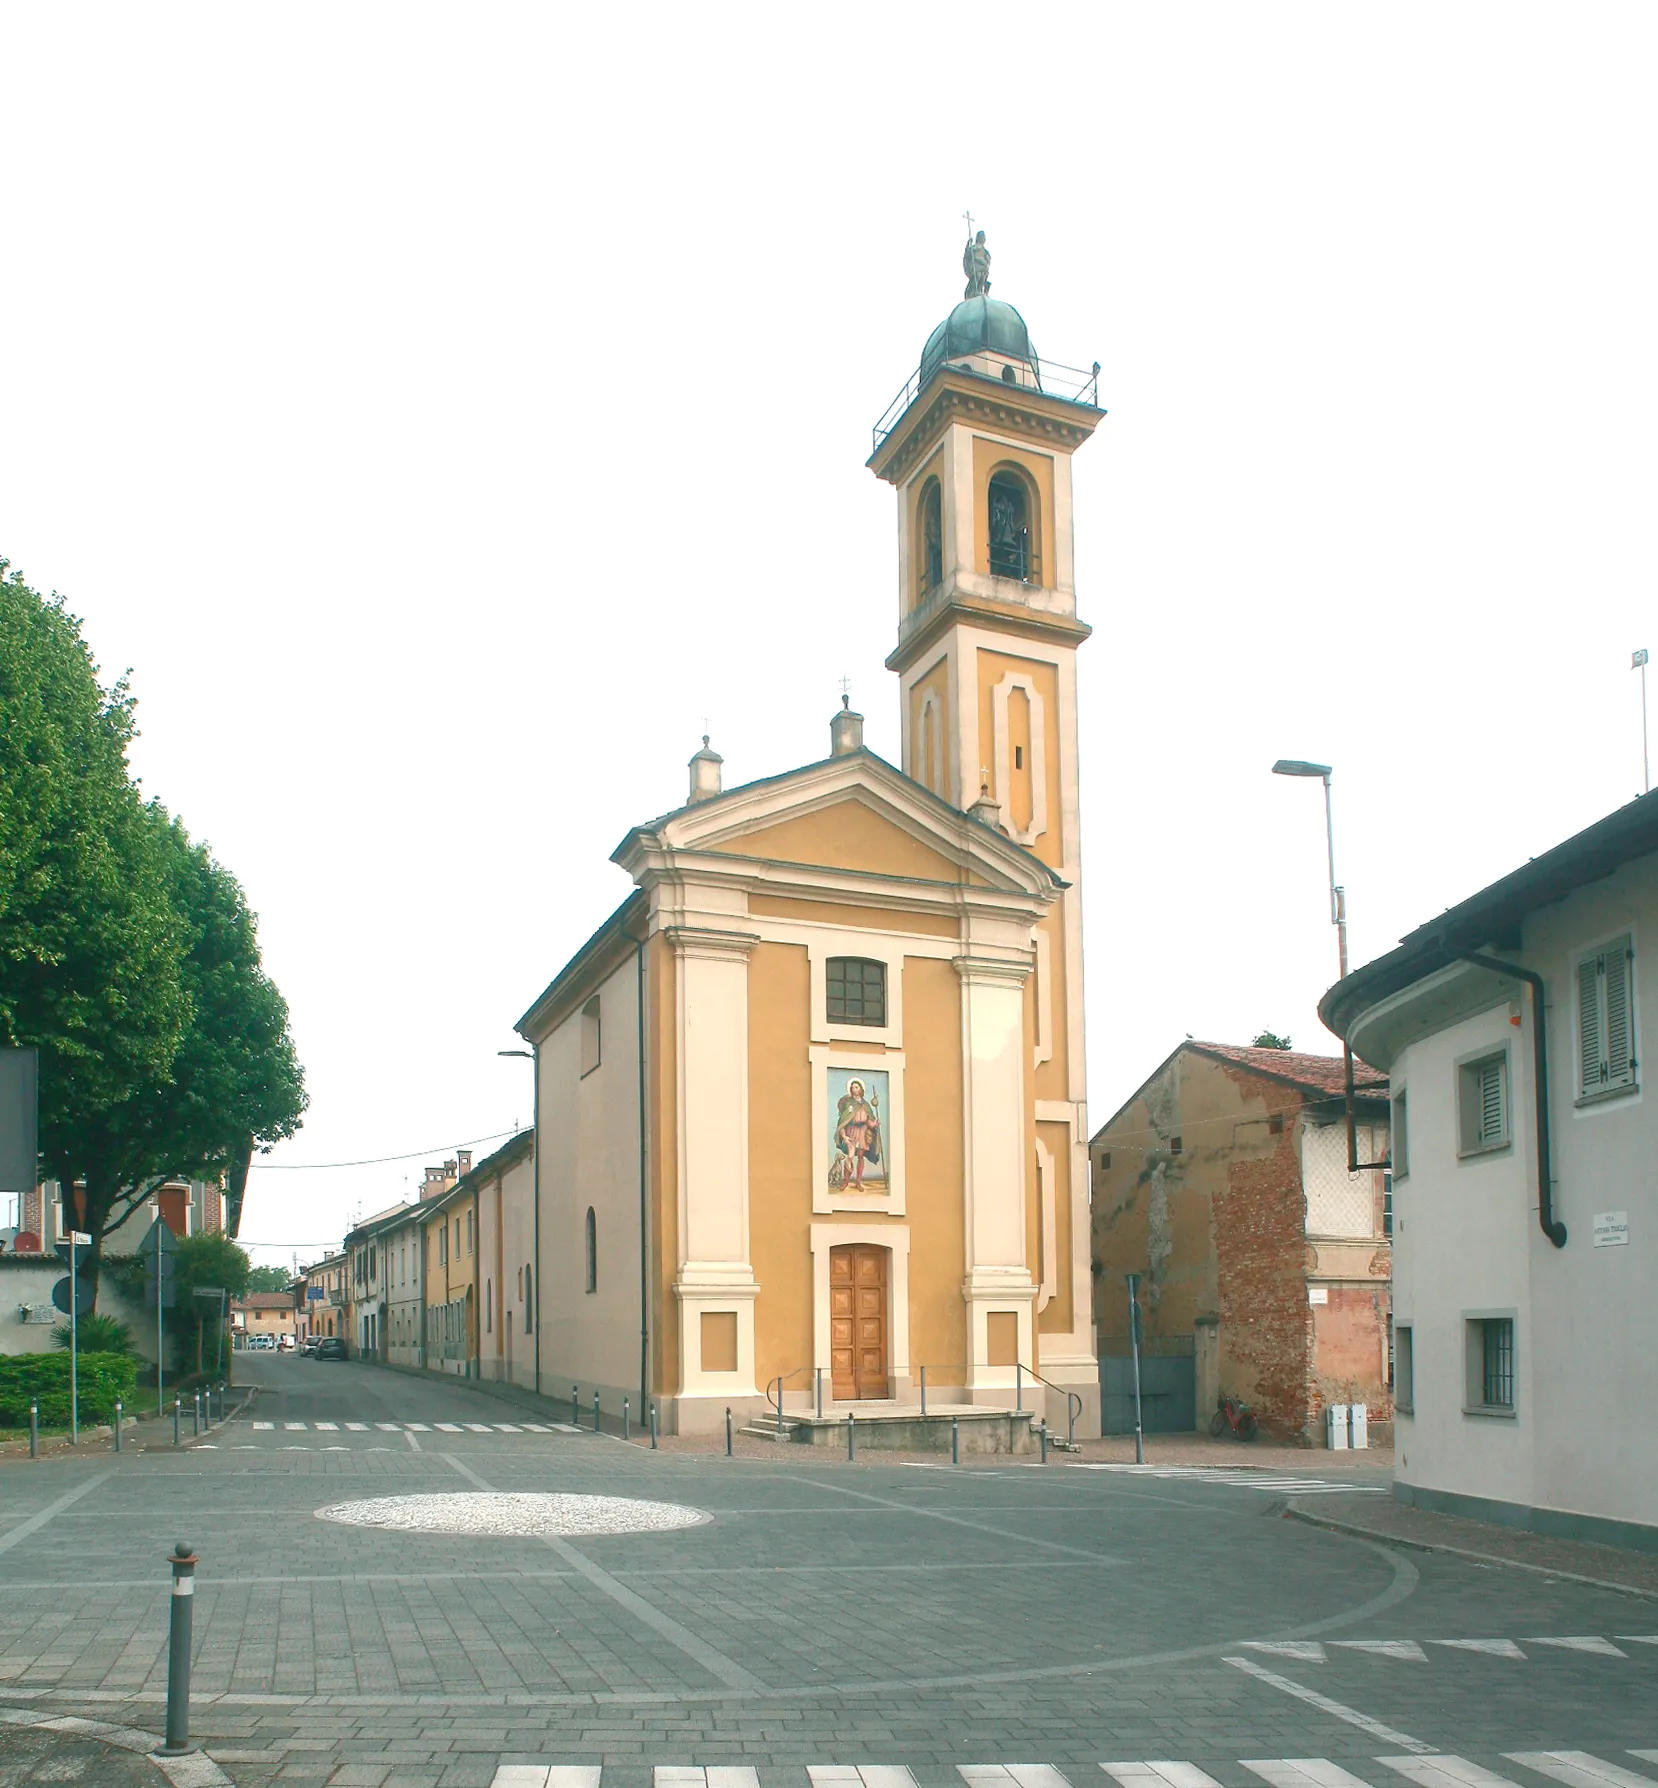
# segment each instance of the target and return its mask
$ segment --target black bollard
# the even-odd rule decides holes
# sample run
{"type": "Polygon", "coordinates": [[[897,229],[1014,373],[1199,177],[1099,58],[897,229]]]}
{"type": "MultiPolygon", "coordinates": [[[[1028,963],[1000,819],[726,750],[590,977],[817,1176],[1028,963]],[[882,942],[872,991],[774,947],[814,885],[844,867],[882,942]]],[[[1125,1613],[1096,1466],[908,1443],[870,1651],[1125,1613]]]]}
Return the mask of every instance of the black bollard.
{"type": "Polygon", "coordinates": [[[959,1417],[952,1416],[952,1464],[959,1465],[959,1417]]]}
{"type": "MultiPolygon", "coordinates": [[[[193,1437],[199,1437],[201,1432],[202,1408],[202,1398],[201,1391],[197,1390],[194,1395],[193,1420],[193,1437]]],[[[209,1419],[211,1419],[210,1410],[209,1411],[209,1419]]]]}
{"type": "Polygon", "coordinates": [[[1040,1424],[1040,1462],[1045,1465],[1047,1460],[1048,1442],[1048,1433],[1045,1417],[1040,1424]]]}
{"type": "Polygon", "coordinates": [[[173,1572],[170,1621],[169,1663],[166,1718],[166,1740],[161,1750],[163,1755],[178,1756],[193,1751],[188,1734],[194,1574],[198,1559],[184,1542],[179,1542],[168,1560],[173,1572]]]}
{"type": "Polygon", "coordinates": [[[31,1399],[30,1412],[30,1458],[38,1458],[38,1406],[37,1401],[31,1399]]]}
{"type": "Polygon", "coordinates": [[[181,1397],[176,1394],[175,1399],[174,1422],[174,1444],[177,1448],[181,1443],[181,1397]]]}
{"type": "Polygon", "coordinates": [[[571,1425],[579,1428],[579,1395],[577,1386],[572,1383],[571,1394],[571,1425]]]}
{"type": "Polygon", "coordinates": [[[114,1450],[120,1453],[122,1446],[122,1402],[118,1398],[115,1404],[114,1421],[114,1450]]]}
{"type": "Polygon", "coordinates": [[[855,1412],[849,1410],[847,1421],[847,1456],[849,1461],[855,1459],[855,1412]]]}
{"type": "Polygon", "coordinates": [[[731,1457],[733,1453],[732,1422],[731,1409],[727,1406],[725,1413],[726,1456],[731,1457]]]}
{"type": "Polygon", "coordinates": [[[652,1402],[649,1406],[650,1445],[652,1450],[657,1450],[658,1440],[657,1411],[656,1405],[652,1402]]]}
{"type": "Polygon", "coordinates": [[[630,1408],[629,1399],[624,1395],[622,1417],[622,1436],[625,1442],[630,1439],[630,1408]]]}
{"type": "Polygon", "coordinates": [[[600,1395],[596,1389],[593,1395],[593,1424],[594,1432],[598,1433],[600,1429],[600,1395]]]}

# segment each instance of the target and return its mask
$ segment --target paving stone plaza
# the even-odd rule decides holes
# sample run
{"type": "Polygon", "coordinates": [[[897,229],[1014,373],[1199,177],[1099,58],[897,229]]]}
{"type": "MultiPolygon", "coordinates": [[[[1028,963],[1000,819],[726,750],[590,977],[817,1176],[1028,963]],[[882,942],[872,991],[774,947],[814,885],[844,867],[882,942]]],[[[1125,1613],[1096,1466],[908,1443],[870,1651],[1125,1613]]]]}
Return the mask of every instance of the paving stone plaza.
{"type": "Polygon", "coordinates": [[[1423,1788],[1658,1788],[1658,1598],[1626,1583],[1385,1543],[1283,1517],[1390,1505],[1384,1472],[1257,1471],[1106,1468],[1064,1460],[932,1466],[773,1447],[762,1458],[659,1452],[508,1407],[469,1387],[357,1366],[273,1358],[247,1366],[253,1402],[196,1446],[149,1441],[3,1464],[5,1594],[0,1599],[0,1780],[162,1780],[141,1750],[165,1715],[168,1552],[182,1538],[198,1551],[192,1727],[204,1754],[171,1768],[175,1781],[635,1788],[1080,1787],[1114,1780],[1124,1788],[1381,1788],[1408,1780],[1423,1788]]]}

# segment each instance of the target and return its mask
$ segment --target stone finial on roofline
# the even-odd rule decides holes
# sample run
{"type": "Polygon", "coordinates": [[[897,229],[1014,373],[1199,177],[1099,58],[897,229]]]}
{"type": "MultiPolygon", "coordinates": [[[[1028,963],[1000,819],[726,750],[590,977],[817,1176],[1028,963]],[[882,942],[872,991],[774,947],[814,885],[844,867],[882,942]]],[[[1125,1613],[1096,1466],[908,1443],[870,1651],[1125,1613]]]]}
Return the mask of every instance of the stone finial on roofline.
{"type": "Polygon", "coordinates": [[[863,716],[850,709],[849,693],[843,693],[842,698],[843,708],[834,714],[831,724],[831,756],[848,755],[863,748],[863,716]]]}
{"type": "Polygon", "coordinates": [[[688,801],[692,804],[720,795],[722,789],[721,774],[722,758],[709,748],[710,735],[704,733],[701,748],[689,761],[690,781],[688,801]]]}

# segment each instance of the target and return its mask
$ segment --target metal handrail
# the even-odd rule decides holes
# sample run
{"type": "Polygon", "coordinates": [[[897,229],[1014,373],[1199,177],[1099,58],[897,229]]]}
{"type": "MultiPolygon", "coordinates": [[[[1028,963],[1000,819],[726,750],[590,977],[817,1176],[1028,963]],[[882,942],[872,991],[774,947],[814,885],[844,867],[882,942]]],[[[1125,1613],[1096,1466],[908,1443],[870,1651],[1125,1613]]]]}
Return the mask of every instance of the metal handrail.
{"type": "Polygon", "coordinates": [[[1083,1400],[1078,1394],[1048,1380],[1033,1368],[1024,1366],[1021,1361],[1016,1367],[1020,1374],[1026,1373],[1051,1390],[1067,1398],[1068,1408],[1068,1444],[1075,1444],[1075,1421],[1083,1406],[1083,1400]]]}
{"type": "MultiPolygon", "coordinates": [[[[1098,409],[1098,382],[1100,365],[1097,361],[1089,370],[1069,367],[1053,361],[1035,361],[1034,366],[1037,378],[1035,389],[1042,394],[1098,409]]],[[[939,361],[924,378],[920,364],[872,427],[872,451],[877,450],[935,373],[947,369],[982,379],[1005,391],[1009,388],[1006,381],[957,364],[954,359],[944,358],[939,361]]],[[[1033,388],[1014,385],[1013,390],[1033,388]]]]}
{"type": "Polygon", "coordinates": [[[776,1439],[781,1443],[784,1418],[782,1398],[784,1385],[787,1380],[813,1369],[808,1367],[794,1368],[788,1374],[780,1374],[768,1381],[765,1393],[767,1404],[776,1411],[777,1425],[776,1439]],[[774,1401],[772,1394],[772,1390],[775,1385],[777,1393],[774,1401]]]}

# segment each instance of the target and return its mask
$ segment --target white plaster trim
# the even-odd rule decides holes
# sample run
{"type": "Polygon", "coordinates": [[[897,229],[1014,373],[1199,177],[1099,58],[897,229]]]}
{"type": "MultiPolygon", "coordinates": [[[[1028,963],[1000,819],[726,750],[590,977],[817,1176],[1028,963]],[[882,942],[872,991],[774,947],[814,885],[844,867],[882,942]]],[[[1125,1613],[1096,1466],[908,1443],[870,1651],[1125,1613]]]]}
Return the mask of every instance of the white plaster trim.
{"type": "MultiPolygon", "coordinates": [[[[795,928],[807,949],[809,961],[811,1016],[810,1038],[813,1043],[838,1041],[853,1049],[878,1043],[894,1050],[903,1048],[902,987],[904,956],[914,954],[907,939],[885,932],[847,927],[823,928],[803,926],[795,928]],[[828,1020],[826,994],[826,968],[829,957],[856,956],[881,962],[885,966],[887,1024],[880,1026],[860,1025],[828,1020]]],[[[948,946],[950,940],[934,940],[948,946]]]]}
{"type": "Polygon", "coordinates": [[[992,691],[993,757],[996,781],[995,787],[1011,837],[1028,848],[1047,830],[1046,733],[1045,706],[1032,678],[1019,672],[1007,671],[992,691]],[[1030,708],[1030,739],[1031,815],[1029,827],[1017,829],[1011,823],[1012,766],[1008,709],[1010,697],[1016,689],[1024,693],[1030,708]]]}
{"type": "Polygon", "coordinates": [[[1033,1065],[1038,1066],[1051,1060],[1053,1055],[1053,1039],[1051,945],[1049,937],[1039,924],[1033,932],[1035,955],[1036,997],[1036,1038],[1033,1051],[1033,1065]]]}
{"type": "Polygon", "coordinates": [[[888,1313],[889,1375],[895,1379],[907,1378],[909,1371],[909,1332],[908,1261],[911,1235],[906,1225],[813,1223],[808,1226],[813,1264],[813,1365],[829,1374],[832,1364],[830,1286],[830,1249],[842,1245],[875,1245],[889,1250],[888,1313]]]}
{"type": "Polygon", "coordinates": [[[1057,1226],[1055,1168],[1053,1155],[1039,1136],[1035,1145],[1042,1243],[1042,1276],[1036,1307],[1039,1312],[1047,1307],[1055,1295],[1057,1286],[1057,1226]]]}
{"type": "Polygon", "coordinates": [[[821,1215],[839,1212],[879,1213],[890,1216],[906,1216],[905,1173],[904,1058],[902,1052],[852,1048],[842,1043],[812,1044],[808,1051],[812,1079],[813,1165],[813,1213],[821,1215]],[[883,1141],[887,1157],[888,1187],[886,1193],[834,1191],[828,1185],[830,1158],[826,1073],[831,1067],[888,1073],[890,1109],[882,1115],[883,1141]]]}
{"type": "Polygon", "coordinates": [[[755,1396],[754,1301],[760,1287],[749,1277],[746,1283],[721,1283],[722,1263],[689,1263],[673,1289],[679,1301],[681,1378],[680,1393],[686,1395],[755,1396]],[[737,1321],[737,1369],[732,1372],[704,1370],[701,1363],[701,1318],[704,1313],[735,1314],[737,1321]]]}

